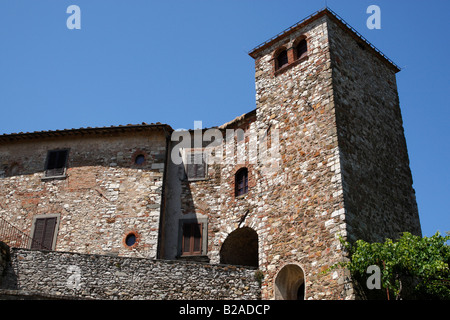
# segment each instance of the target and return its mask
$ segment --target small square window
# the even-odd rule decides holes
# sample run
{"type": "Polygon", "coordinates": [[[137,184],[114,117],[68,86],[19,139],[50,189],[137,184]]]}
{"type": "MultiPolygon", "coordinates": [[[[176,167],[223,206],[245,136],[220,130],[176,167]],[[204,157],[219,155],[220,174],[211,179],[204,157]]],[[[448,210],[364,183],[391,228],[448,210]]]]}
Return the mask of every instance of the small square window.
{"type": "Polygon", "coordinates": [[[45,168],[45,177],[56,177],[63,176],[65,175],[68,155],[68,150],[66,149],[64,150],[56,150],[48,151],[46,163],[45,168]]]}
{"type": "Polygon", "coordinates": [[[207,165],[202,151],[192,151],[187,154],[187,162],[185,165],[185,170],[188,180],[192,181],[199,180],[203,180],[207,178],[207,165]]]}

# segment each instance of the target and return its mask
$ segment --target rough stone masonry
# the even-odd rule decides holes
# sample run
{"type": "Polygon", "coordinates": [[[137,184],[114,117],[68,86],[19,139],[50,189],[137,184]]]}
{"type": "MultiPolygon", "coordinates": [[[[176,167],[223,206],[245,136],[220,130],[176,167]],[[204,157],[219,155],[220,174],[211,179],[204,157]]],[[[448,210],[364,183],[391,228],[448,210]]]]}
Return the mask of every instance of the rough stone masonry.
{"type": "MultiPolygon", "coordinates": [[[[174,280],[167,264],[163,269],[158,259],[181,262],[172,265],[182,277],[187,270],[202,279],[205,268],[223,268],[228,264],[257,270],[261,282],[260,297],[264,299],[354,299],[358,297],[351,278],[344,271],[322,274],[328,267],[348,258],[338,239],[380,241],[387,237],[395,238],[405,231],[421,234],[420,226],[400,108],[395,76],[399,68],[358,34],[330,9],[323,9],[252,50],[249,55],[255,60],[256,108],[213,130],[219,144],[208,148],[213,139],[208,129],[185,131],[186,139],[175,139],[173,128],[163,124],[146,124],[101,128],[88,128],[1,135],[0,140],[0,216],[32,239],[38,238],[51,244],[51,250],[85,261],[88,257],[75,254],[99,255],[98,262],[129,257],[127,264],[140,263],[131,259],[152,260],[148,264],[167,273],[167,286],[174,280]],[[45,176],[54,154],[67,157],[63,167],[64,175],[51,178],[45,176]],[[265,150],[270,156],[262,160],[250,150],[265,150]],[[199,157],[204,160],[219,157],[222,161],[190,163],[199,157]],[[181,164],[172,160],[178,155],[184,160],[181,164]]],[[[20,257],[46,255],[51,253],[14,251],[13,266],[21,265],[18,277],[27,288],[33,288],[40,279],[25,276],[26,270],[33,270],[32,264],[24,264],[20,257]]],[[[156,295],[136,293],[136,297],[195,298],[194,289],[186,293],[158,293],[164,282],[162,277],[158,284],[150,283],[156,295]]],[[[109,284],[97,284],[109,291],[114,290],[113,279],[109,284]]],[[[133,298],[127,288],[117,288],[127,296],[133,298]]],[[[228,297],[240,298],[237,290],[228,297]]],[[[51,283],[45,283],[48,290],[53,291],[51,283]]],[[[226,294],[221,291],[218,297],[225,298],[226,294]]]]}

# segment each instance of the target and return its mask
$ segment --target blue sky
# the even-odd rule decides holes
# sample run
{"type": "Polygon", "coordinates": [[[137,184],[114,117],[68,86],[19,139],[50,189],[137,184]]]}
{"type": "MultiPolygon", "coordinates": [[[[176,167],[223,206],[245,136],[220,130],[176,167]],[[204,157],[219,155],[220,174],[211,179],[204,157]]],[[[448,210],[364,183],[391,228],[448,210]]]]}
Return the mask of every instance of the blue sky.
{"type": "MultiPolygon", "coordinates": [[[[166,0],[162,1],[144,0],[0,0],[0,133],[6,133],[158,122],[170,124],[173,128],[193,128],[195,120],[202,120],[204,128],[219,125],[255,108],[254,63],[247,53],[259,44],[325,6],[325,0],[166,0]],[[74,4],[81,8],[81,30],[68,30],[66,8],[74,4]]],[[[450,150],[449,146],[450,114],[449,104],[450,64],[448,60],[450,22],[450,1],[442,0],[416,1],[328,0],[327,5],[403,69],[397,76],[400,101],[423,233],[427,237],[437,232],[450,231],[450,150]],[[373,3],[381,8],[381,30],[368,30],[366,8],[373,3]]]]}

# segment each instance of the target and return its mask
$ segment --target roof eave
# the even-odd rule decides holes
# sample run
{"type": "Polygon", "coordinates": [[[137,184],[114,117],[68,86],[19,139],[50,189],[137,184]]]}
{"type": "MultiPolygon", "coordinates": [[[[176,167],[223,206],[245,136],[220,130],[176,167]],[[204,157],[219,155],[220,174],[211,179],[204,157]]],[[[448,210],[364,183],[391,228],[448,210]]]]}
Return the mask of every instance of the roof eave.
{"type": "Polygon", "coordinates": [[[376,55],[382,59],[395,73],[401,72],[401,68],[385,55],[358,32],[333,11],[327,7],[311,15],[290,27],[263,43],[259,45],[250,51],[249,54],[252,58],[256,59],[259,53],[267,48],[271,46],[282,38],[300,29],[318,19],[326,15],[339,25],[340,27],[357,41],[361,42],[364,45],[376,55]]]}

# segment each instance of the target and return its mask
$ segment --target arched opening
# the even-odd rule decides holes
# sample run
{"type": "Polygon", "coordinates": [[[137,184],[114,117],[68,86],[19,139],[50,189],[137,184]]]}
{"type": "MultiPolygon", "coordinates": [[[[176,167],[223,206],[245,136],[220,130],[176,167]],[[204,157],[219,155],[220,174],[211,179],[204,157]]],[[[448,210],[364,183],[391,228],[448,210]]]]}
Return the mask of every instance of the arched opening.
{"type": "Polygon", "coordinates": [[[229,234],[222,246],[220,252],[220,263],[225,264],[240,265],[247,266],[258,267],[258,235],[254,229],[247,227],[239,228],[229,234]]]}
{"type": "Polygon", "coordinates": [[[304,300],[305,296],[305,290],[304,273],[302,269],[298,265],[290,264],[283,267],[278,273],[276,277],[275,282],[274,290],[276,300],[304,300]]]}
{"type": "Polygon", "coordinates": [[[289,61],[288,60],[288,55],[287,50],[283,50],[279,52],[276,57],[276,70],[277,70],[287,65],[288,65],[289,61]]]}
{"type": "Polygon", "coordinates": [[[296,59],[300,59],[306,56],[308,52],[307,43],[306,39],[301,39],[295,46],[295,57],[296,59]]]}

